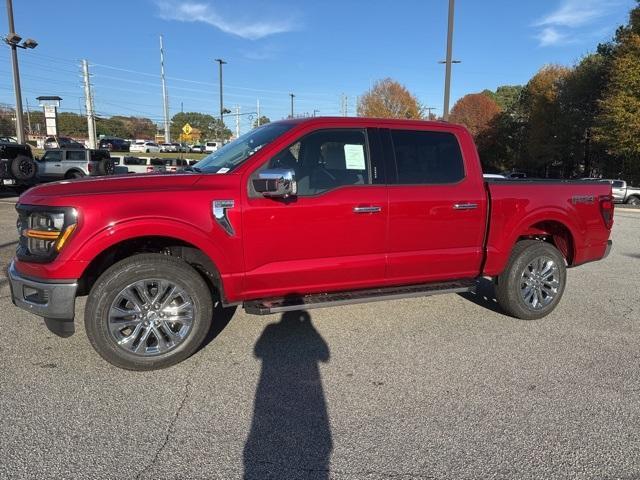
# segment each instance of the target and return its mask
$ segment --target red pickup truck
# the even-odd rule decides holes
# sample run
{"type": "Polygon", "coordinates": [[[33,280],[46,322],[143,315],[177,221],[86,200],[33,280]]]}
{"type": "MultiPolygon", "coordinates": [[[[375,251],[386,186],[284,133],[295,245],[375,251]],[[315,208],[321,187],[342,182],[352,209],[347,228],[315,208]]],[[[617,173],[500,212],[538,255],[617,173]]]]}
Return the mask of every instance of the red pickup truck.
{"type": "Polygon", "coordinates": [[[608,254],[614,207],[609,183],[512,180],[484,181],[476,148],[467,129],[449,123],[357,118],[312,118],[275,122],[256,129],[219,149],[183,173],[172,175],[121,176],[58,182],[33,188],[24,194],[17,205],[20,239],[17,255],[8,269],[14,304],[44,318],[50,329],[63,336],[72,334],[76,296],[88,295],[84,319],[87,335],[99,354],[118,367],[137,370],[162,368],[183,360],[199,347],[211,326],[215,302],[224,306],[243,305],[248,313],[262,314],[377,300],[473,290],[480,276],[495,279],[497,300],[508,314],[523,319],[543,318],[557,306],[565,288],[566,268],[601,259],[608,254]]]}

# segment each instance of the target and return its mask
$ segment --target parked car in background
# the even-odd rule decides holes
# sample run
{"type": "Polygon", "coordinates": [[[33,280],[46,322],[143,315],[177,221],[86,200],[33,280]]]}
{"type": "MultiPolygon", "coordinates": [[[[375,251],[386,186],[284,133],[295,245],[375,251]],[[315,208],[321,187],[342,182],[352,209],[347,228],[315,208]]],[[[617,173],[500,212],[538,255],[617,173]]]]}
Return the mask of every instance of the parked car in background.
{"type": "Polygon", "coordinates": [[[47,181],[79,178],[87,176],[113,175],[115,171],[115,162],[110,158],[110,154],[108,150],[85,149],[68,149],[53,149],[47,150],[41,158],[37,160],[38,168],[37,179],[47,181]]]}
{"type": "Polygon", "coordinates": [[[197,144],[195,144],[190,146],[190,152],[195,153],[203,153],[204,151],[204,146],[197,144]]]}
{"type": "MultiPolygon", "coordinates": [[[[449,123],[366,118],[313,118],[277,121],[255,129],[200,161],[191,174],[154,175],[133,179],[121,175],[101,181],[70,182],[36,187],[23,194],[17,206],[20,241],[8,273],[14,305],[44,318],[48,328],[63,337],[73,334],[76,297],[86,295],[84,320],[87,337],[99,355],[118,367],[134,370],[162,369],[185,359],[202,346],[221,306],[242,305],[247,313],[259,315],[444,293],[472,292],[484,277],[494,278],[497,303],[508,315],[527,320],[543,318],[557,308],[569,279],[567,269],[608,256],[614,212],[610,185],[596,182],[484,180],[474,140],[466,128],[449,123]]],[[[60,362],[64,347],[57,346],[60,362]]]]}
{"type": "Polygon", "coordinates": [[[27,187],[31,185],[35,182],[37,170],[37,165],[32,153],[31,147],[26,144],[19,144],[10,137],[0,137],[0,186],[23,187],[27,187]]]}
{"type": "Polygon", "coordinates": [[[161,151],[160,147],[157,143],[150,141],[136,140],[136,143],[131,144],[129,152],[146,153],[158,153],[161,151]]]}
{"type": "Polygon", "coordinates": [[[208,152],[206,153],[217,151],[220,146],[220,142],[216,142],[214,141],[212,142],[206,142],[204,146],[205,148],[205,152],[208,152]]]}
{"type": "Polygon", "coordinates": [[[640,205],[640,188],[636,187],[628,186],[627,182],[623,180],[612,180],[612,192],[615,202],[620,203],[626,203],[632,205],[640,205]]]}
{"type": "Polygon", "coordinates": [[[175,173],[183,171],[183,170],[190,165],[186,159],[173,158],[171,159],[164,159],[167,173],[175,173]]]}
{"type": "Polygon", "coordinates": [[[130,142],[124,139],[116,137],[104,137],[99,140],[98,148],[105,149],[111,151],[128,152],[130,148],[130,142]]]}
{"type": "Polygon", "coordinates": [[[52,149],[67,148],[76,149],[85,148],[85,145],[69,137],[60,136],[56,137],[52,137],[45,138],[44,147],[45,150],[52,149]]]}
{"type": "Polygon", "coordinates": [[[189,147],[187,143],[181,142],[181,143],[174,144],[177,145],[177,150],[178,152],[187,153],[190,151],[189,147]]]}
{"type": "Polygon", "coordinates": [[[143,158],[132,156],[127,156],[122,159],[123,162],[117,161],[117,165],[126,167],[129,174],[130,173],[162,173],[166,172],[165,160],[158,158],[143,158]]]}
{"type": "Polygon", "coordinates": [[[160,151],[163,152],[177,152],[177,144],[171,143],[161,143],[160,145],[159,143],[160,151]]]}

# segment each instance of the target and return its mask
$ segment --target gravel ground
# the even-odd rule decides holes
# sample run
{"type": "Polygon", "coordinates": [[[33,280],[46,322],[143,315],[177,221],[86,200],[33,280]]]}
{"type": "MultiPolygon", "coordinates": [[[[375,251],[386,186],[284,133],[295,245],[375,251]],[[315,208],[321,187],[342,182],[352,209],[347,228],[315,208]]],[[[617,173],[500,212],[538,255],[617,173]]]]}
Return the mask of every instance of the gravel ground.
{"type": "MultiPolygon", "coordinates": [[[[394,479],[539,478],[640,479],[639,323],[640,212],[618,209],[613,233],[614,249],[608,259],[569,271],[565,297],[552,316],[533,322],[515,320],[500,313],[487,286],[476,295],[450,295],[259,317],[250,316],[238,309],[232,318],[218,318],[217,336],[191,359],[167,370],[144,373],[125,372],[107,364],[91,349],[81,325],[84,301],[78,302],[78,333],[67,340],[50,335],[42,321],[12,306],[3,271],[0,275],[0,478],[394,479]]],[[[4,266],[15,250],[15,214],[10,200],[0,200],[0,259],[4,266]]]]}

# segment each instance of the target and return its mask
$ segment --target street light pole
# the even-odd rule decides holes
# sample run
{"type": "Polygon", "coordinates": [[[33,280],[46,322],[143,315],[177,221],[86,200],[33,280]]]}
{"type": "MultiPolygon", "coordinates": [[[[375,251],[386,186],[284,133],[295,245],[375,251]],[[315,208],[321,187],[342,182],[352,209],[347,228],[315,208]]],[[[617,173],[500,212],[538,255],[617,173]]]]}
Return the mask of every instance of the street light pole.
{"type": "Polygon", "coordinates": [[[454,0],[449,0],[448,25],[447,41],[445,81],[444,97],[443,118],[447,122],[449,115],[450,91],[452,57],[452,47],[454,23],[454,0]]]}
{"type": "Polygon", "coordinates": [[[294,99],[295,95],[292,93],[290,93],[291,105],[291,111],[290,115],[292,119],[294,116],[294,99]]]}
{"type": "MultiPolygon", "coordinates": [[[[23,118],[22,99],[20,83],[17,50],[17,46],[16,42],[7,42],[11,49],[11,53],[13,72],[13,79],[16,104],[16,135],[18,143],[24,143],[24,131],[23,118]]],[[[15,30],[12,3],[12,0],[6,0],[7,13],[9,25],[9,36],[16,36],[15,30]]]]}
{"type": "Polygon", "coordinates": [[[224,109],[223,102],[223,70],[222,65],[228,63],[222,59],[214,59],[219,65],[219,91],[220,113],[220,121],[223,122],[224,109]]]}

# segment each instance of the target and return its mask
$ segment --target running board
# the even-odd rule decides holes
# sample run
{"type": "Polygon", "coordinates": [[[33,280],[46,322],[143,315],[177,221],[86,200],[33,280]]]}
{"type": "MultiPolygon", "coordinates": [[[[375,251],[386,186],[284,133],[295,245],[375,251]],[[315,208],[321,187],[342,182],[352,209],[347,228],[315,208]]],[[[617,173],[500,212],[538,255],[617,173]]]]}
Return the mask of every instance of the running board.
{"type": "Polygon", "coordinates": [[[257,315],[264,315],[288,311],[301,310],[389,300],[427,296],[439,294],[454,293],[474,291],[476,286],[476,279],[468,280],[382,288],[330,293],[312,294],[300,297],[275,298],[250,301],[242,303],[246,313],[257,315]]]}

